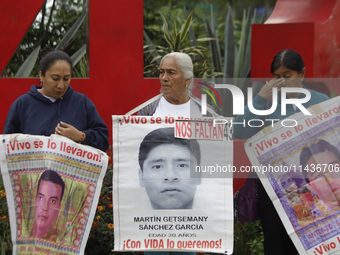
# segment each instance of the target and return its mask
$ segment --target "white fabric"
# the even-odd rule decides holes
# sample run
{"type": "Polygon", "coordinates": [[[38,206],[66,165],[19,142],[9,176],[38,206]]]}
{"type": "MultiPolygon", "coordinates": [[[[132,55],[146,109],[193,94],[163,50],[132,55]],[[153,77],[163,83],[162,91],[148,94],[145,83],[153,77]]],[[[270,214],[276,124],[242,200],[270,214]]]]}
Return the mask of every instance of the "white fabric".
{"type": "MultiPolygon", "coordinates": [[[[192,101],[191,99],[187,102],[183,104],[177,105],[169,103],[164,97],[162,97],[159,103],[153,116],[159,117],[163,117],[165,116],[178,118],[179,117],[189,117],[193,115],[192,113],[195,112],[200,112],[199,108],[198,107],[195,103],[191,102],[192,101]],[[194,107],[198,109],[191,109],[191,107],[194,107]]],[[[201,118],[201,113],[200,116],[201,118]]],[[[197,117],[199,116],[194,116],[197,117]]]]}
{"type": "Polygon", "coordinates": [[[41,89],[36,90],[41,93],[44,97],[48,99],[54,103],[57,99],[53,98],[54,97],[49,97],[45,95],[41,92],[41,89]]]}

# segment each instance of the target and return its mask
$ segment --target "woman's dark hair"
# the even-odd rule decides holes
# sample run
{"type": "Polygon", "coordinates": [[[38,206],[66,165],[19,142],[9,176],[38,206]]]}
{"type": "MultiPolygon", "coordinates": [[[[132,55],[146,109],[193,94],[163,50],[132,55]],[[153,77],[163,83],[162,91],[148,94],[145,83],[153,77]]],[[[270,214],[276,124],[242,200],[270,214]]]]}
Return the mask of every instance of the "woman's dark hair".
{"type": "Polygon", "coordinates": [[[278,67],[283,66],[287,68],[299,72],[297,73],[301,73],[302,69],[305,67],[304,62],[302,58],[296,51],[288,49],[285,49],[276,54],[272,62],[271,67],[271,73],[273,73],[278,67]]]}
{"type": "Polygon", "coordinates": [[[40,62],[40,70],[43,76],[45,76],[45,73],[56,61],[61,60],[68,62],[72,70],[73,62],[71,58],[70,58],[68,54],[63,51],[59,50],[54,50],[54,49],[50,47],[46,47],[42,50],[40,50],[38,58],[39,58],[40,62]]]}

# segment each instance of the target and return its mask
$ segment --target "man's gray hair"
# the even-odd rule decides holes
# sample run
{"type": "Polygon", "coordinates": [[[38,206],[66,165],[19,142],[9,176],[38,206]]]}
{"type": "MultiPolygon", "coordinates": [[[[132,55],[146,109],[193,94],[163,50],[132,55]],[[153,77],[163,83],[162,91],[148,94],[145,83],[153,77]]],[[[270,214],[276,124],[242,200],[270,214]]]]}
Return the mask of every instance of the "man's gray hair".
{"type": "Polygon", "coordinates": [[[191,89],[193,81],[193,64],[192,60],[188,54],[180,52],[173,52],[166,54],[162,59],[160,65],[161,66],[164,59],[168,57],[175,57],[176,63],[178,68],[182,71],[183,75],[183,77],[185,80],[190,79],[190,83],[188,87],[189,91],[191,89]]]}

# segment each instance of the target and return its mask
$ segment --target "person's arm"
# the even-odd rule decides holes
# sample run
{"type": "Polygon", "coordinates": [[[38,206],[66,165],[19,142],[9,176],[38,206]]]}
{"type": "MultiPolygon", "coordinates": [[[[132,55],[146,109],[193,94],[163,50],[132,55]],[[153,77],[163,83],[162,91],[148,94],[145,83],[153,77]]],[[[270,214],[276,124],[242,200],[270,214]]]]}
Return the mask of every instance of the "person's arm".
{"type": "Polygon", "coordinates": [[[11,106],[7,116],[3,131],[3,134],[22,133],[20,126],[20,118],[19,113],[21,112],[20,109],[20,103],[17,99],[11,106]]]}
{"type": "Polygon", "coordinates": [[[87,111],[87,126],[86,130],[78,130],[85,133],[85,138],[82,142],[82,144],[88,145],[99,149],[103,151],[107,150],[109,146],[109,144],[108,139],[109,141],[108,129],[106,125],[98,113],[94,104],[88,99],[87,100],[86,105],[87,111]]]}
{"type": "Polygon", "coordinates": [[[148,113],[148,109],[149,105],[146,106],[137,112],[137,115],[142,116],[149,116],[148,113]]]}
{"type": "Polygon", "coordinates": [[[155,97],[150,100],[154,99],[156,100],[152,101],[144,107],[137,112],[137,115],[142,116],[152,116],[155,112],[159,103],[160,99],[161,99],[160,95],[159,95],[155,97]]]}

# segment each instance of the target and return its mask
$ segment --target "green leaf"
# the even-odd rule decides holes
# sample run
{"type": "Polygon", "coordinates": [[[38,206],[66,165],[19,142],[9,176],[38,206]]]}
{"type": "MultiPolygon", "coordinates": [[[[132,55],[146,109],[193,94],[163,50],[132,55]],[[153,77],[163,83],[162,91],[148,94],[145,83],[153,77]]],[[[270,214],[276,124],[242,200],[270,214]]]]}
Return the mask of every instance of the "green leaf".
{"type": "Polygon", "coordinates": [[[242,75],[242,70],[244,59],[245,52],[246,48],[246,44],[247,36],[246,32],[247,30],[246,25],[248,21],[247,12],[248,11],[244,10],[243,17],[241,35],[239,48],[237,54],[236,63],[234,71],[234,77],[236,78],[240,78],[242,75]]]}
{"type": "MultiPolygon", "coordinates": [[[[144,29],[143,30],[143,35],[147,43],[149,44],[149,48],[155,52],[152,53],[153,57],[157,57],[159,55],[156,51],[156,49],[153,45],[152,41],[151,40],[144,29]]],[[[157,63],[160,64],[160,60],[157,60],[157,63]]]]}
{"type": "MultiPolygon", "coordinates": [[[[192,25],[193,22],[192,21],[189,27],[188,33],[191,45],[192,46],[194,47],[197,46],[197,43],[195,34],[193,30],[192,25]]],[[[194,58],[194,60],[197,60],[201,57],[198,55],[197,54],[194,58]]],[[[186,18],[187,16],[187,21],[188,19],[187,12],[185,7],[184,7],[186,18]]],[[[184,36],[182,41],[183,41],[185,37],[184,36]]],[[[182,29],[185,30],[185,27],[182,29]]],[[[183,30],[182,32],[184,32],[183,30]]]]}
{"type": "Polygon", "coordinates": [[[203,38],[198,38],[197,41],[201,42],[205,41],[209,41],[216,40],[216,38],[212,37],[205,37],[203,38]]]}
{"type": "Polygon", "coordinates": [[[224,73],[220,72],[214,72],[210,74],[207,74],[206,77],[208,78],[218,76],[224,76],[224,73]]]}
{"type": "Polygon", "coordinates": [[[162,28],[158,26],[149,26],[147,27],[146,28],[146,29],[153,30],[159,32],[163,31],[162,30],[162,28]]]}
{"type": "Polygon", "coordinates": [[[180,32],[182,35],[181,39],[180,40],[182,43],[185,38],[193,22],[192,17],[193,17],[193,13],[191,12],[187,18],[185,22],[182,26],[180,30],[180,32]]]}
{"type": "Polygon", "coordinates": [[[213,4],[211,4],[210,6],[211,16],[210,14],[211,18],[211,29],[215,38],[216,38],[216,44],[218,56],[219,65],[221,66],[221,53],[218,37],[217,30],[216,32],[215,18],[213,4]]]}
{"type": "Polygon", "coordinates": [[[170,32],[168,29],[168,23],[166,19],[162,14],[163,13],[159,13],[163,21],[162,30],[164,37],[164,38],[168,44],[171,50],[174,46],[172,42],[171,42],[172,40],[170,32]]]}
{"type": "Polygon", "coordinates": [[[154,61],[158,61],[156,60],[162,58],[162,56],[156,56],[158,57],[154,57],[151,62],[152,64],[154,61]]]}
{"type": "Polygon", "coordinates": [[[58,50],[62,49],[67,45],[74,35],[78,30],[86,16],[86,12],[84,11],[81,15],[68,31],[64,36],[60,43],[57,45],[55,49],[58,50]]]}
{"type": "MultiPolygon", "coordinates": [[[[247,78],[250,72],[250,68],[251,68],[250,64],[251,60],[251,26],[255,21],[256,13],[256,9],[254,9],[253,15],[252,19],[249,15],[248,20],[246,26],[246,36],[247,36],[245,48],[245,52],[243,64],[242,69],[241,77],[246,78],[247,78]]],[[[250,16],[250,12],[249,10],[249,14],[250,16]]]]}
{"type": "Polygon", "coordinates": [[[178,37],[177,36],[177,29],[176,22],[177,21],[173,20],[173,24],[174,34],[173,32],[174,36],[178,37]]]}
{"type": "Polygon", "coordinates": [[[84,44],[78,51],[71,56],[71,58],[73,62],[73,66],[75,66],[86,53],[86,44],[84,44]]]}
{"type": "Polygon", "coordinates": [[[186,51],[189,53],[187,54],[193,55],[193,54],[197,55],[204,56],[204,54],[201,50],[193,48],[193,49],[186,51]]]}
{"type": "Polygon", "coordinates": [[[174,47],[174,42],[173,44],[172,39],[169,34],[165,33],[164,32],[164,37],[168,44],[171,51],[173,51],[174,47]]]}
{"type": "MultiPolygon", "coordinates": [[[[216,71],[219,72],[221,72],[221,67],[219,55],[217,45],[215,40],[210,40],[209,43],[211,51],[212,61],[216,71]]],[[[215,38],[215,37],[212,30],[211,30],[210,26],[208,22],[206,22],[207,26],[208,33],[209,37],[211,37],[215,38]]]]}
{"type": "Polygon", "coordinates": [[[180,47],[181,37],[181,33],[178,33],[175,40],[174,47],[174,51],[176,52],[180,52],[180,47]]]}
{"type": "Polygon", "coordinates": [[[21,77],[29,77],[29,76],[33,69],[35,64],[38,57],[39,51],[41,47],[41,45],[38,45],[28,57],[20,67],[19,69],[15,75],[16,78],[21,77]]]}
{"type": "Polygon", "coordinates": [[[157,51],[161,52],[162,51],[169,52],[169,47],[157,46],[155,47],[160,50],[157,51]]]}
{"type": "MultiPolygon", "coordinates": [[[[233,21],[231,13],[231,7],[229,4],[226,20],[226,22],[224,34],[224,40],[225,46],[224,44],[225,49],[224,60],[224,67],[223,71],[225,75],[224,74],[224,78],[227,77],[233,77],[234,72],[235,60],[235,49],[234,34],[234,30],[233,21]]],[[[225,78],[224,81],[222,82],[225,82],[225,78]]]]}
{"type": "Polygon", "coordinates": [[[168,34],[168,36],[170,32],[169,31],[168,27],[168,23],[166,19],[162,14],[161,12],[160,15],[163,21],[162,30],[164,34],[168,34]]]}
{"type": "Polygon", "coordinates": [[[150,53],[145,60],[147,61],[148,60],[152,57],[150,56],[156,57],[160,55],[156,54],[154,54],[158,51],[156,49],[152,51],[150,51],[150,53]]]}

